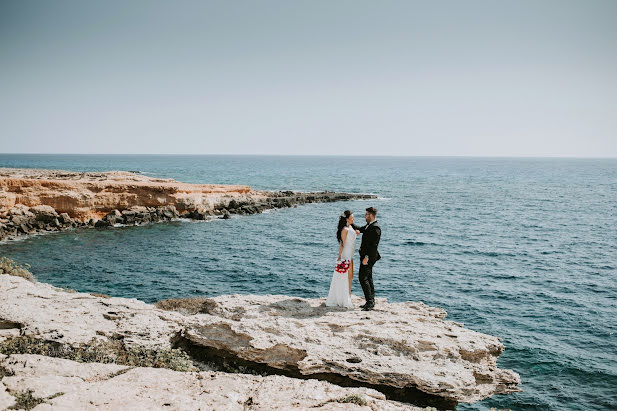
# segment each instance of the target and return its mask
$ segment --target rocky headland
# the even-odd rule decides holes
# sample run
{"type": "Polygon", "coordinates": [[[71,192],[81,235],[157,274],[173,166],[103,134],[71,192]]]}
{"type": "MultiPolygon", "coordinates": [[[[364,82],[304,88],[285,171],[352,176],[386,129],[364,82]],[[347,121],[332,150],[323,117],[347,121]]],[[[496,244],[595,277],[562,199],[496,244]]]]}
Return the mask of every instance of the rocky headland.
{"type": "MultiPolygon", "coordinates": [[[[75,292],[37,282],[26,268],[17,266],[10,260],[0,257],[0,409],[188,409],[270,410],[275,409],[349,409],[394,410],[454,409],[458,403],[476,402],[491,396],[519,391],[520,378],[515,372],[499,368],[496,361],[505,348],[498,338],[466,329],[462,324],[447,320],[445,311],[416,302],[392,303],[378,298],[376,310],[368,312],[325,307],[325,299],[308,299],[277,295],[226,295],[213,298],[173,299],[150,305],[138,300],[75,292]]],[[[291,207],[307,203],[376,198],[365,194],[322,192],[311,193],[258,191],[246,186],[183,183],[124,171],[78,173],[69,171],[0,168],[0,240],[13,239],[39,232],[50,232],[70,229],[138,225],[181,218],[197,219],[228,218],[232,214],[253,214],[274,208],[291,207]]]]}
{"type": "Polygon", "coordinates": [[[167,300],[151,305],[137,300],[73,292],[11,275],[0,275],[0,407],[26,401],[37,403],[37,409],[76,409],[100,407],[112,409],[131,405],[157,409],[329,409],[416,410],[422,407],[453,409],[458,403],[473,402],[495,395],[519,391],[520,378],[515,372],[497,367],[497,359],[505,348],[498,338],[466,329],[462,324],[445,320],[445,311],[416,302],[392,303],[378,298],[376,310],[370,312],[325,307],[325,299],[308,299],[274,295],[228,295],[211,298],[167,300]]]}
{"type": "Polygon", "coordinates": [[[349,193],[323,192],[304,193],[289,191],[259,191],[243,185],[195,184],[179,182],[175,180],[149,177],[136,172],[122,171],[96,172],[74,172],[58,170],[0,168],[0,240],[13,239],[39,232],[50,232],[82,227],[106,227],[118,225],[137,225],[181,218],[204,220],[215,218],[228,218],[232,214],[257,214],[267,209],[291,207],[308,203],[377,198],[373,195],[349,193]]]}

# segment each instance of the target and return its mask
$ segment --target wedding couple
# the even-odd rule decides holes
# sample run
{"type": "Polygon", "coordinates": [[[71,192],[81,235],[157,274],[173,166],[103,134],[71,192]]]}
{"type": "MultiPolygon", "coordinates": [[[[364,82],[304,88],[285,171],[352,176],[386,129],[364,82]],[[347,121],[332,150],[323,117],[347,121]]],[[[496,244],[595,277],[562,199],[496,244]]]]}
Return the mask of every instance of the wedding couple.
{"type": "Polygon", "coordinates": [[[335,270],[332,278],[328,297],[325,306],[341,306],[347,308],[353,308],[351,297],[351,290],[353,275],[353,257],[357,235],[363,233],[361,245],[359,250],[360,258],[359,280],[363,290],[366,302],[361,308],[365,311],[373,310],[375,303],[375,296],[372,277],[372,267],[381,257],[378,251],[378,246],[381,234],[381,230],[376,220],[377,209],[373,207],[366,208],[365,219],[367,224],[361,227],[354,225],[354,214],[346,209],[340,217],[336,236],[339,243],[339,253],[335,270]]]}

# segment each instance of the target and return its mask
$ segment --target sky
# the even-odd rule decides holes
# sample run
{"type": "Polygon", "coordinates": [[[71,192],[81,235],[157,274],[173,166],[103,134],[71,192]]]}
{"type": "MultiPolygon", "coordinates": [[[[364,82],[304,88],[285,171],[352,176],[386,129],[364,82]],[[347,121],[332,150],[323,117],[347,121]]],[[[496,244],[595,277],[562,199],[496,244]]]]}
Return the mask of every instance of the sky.
{"type": "Polygon", "coordinates": [[[372,1],[360,0],[166,1],[0,0],[0,153],[223,154],[617,157],[617,0],[506,0],[372,1]]]}

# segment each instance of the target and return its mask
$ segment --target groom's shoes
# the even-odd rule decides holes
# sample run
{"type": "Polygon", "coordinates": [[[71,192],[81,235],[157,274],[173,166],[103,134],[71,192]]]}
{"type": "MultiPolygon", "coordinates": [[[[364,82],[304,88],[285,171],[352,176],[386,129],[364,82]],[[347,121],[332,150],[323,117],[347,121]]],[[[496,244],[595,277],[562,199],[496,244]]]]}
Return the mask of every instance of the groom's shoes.
{"type": "Polygon", "coordinates": [[[367,303],[360,305],[359,307],[363,309],[369,304],[367,303]]]}
{"type": "Polygon", "coordinates": [[[370,304],[368,303],[366,304],[362,307],[363,312],[364,311],[370,311],[374,309],[375,305],[374,304],[370,304]]]}

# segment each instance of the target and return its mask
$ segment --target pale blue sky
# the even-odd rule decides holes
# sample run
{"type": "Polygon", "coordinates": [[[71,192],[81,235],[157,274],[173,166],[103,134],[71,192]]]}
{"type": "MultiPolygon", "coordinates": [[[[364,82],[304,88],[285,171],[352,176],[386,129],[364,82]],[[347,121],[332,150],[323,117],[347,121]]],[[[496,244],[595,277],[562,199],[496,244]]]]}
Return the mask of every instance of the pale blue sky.
{"type": "Polygon", "coordinates": [[[617,0],[449,1],[159,1],[0,1],[0,152],[77,153],[329,154],[528,156],[586,156],[617,157],[617,0]]]}

